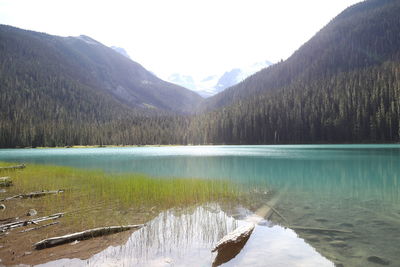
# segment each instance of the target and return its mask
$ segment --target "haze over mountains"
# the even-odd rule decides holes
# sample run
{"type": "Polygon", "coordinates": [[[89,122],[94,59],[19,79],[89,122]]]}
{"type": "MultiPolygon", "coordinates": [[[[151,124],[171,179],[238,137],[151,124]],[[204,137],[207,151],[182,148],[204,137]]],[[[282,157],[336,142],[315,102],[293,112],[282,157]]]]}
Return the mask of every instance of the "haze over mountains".
{"type": "Polygon", "coordinates": [[[14,93],[19,92],[15,89],[22,86],[28,87],[32,92],[43,93],[44,88],[51,86],[51,90],[61,91],[65,89],[60,80],[75,85],[75,90],[95,95],[101,93],[109,100],[121,105],[133,108],[153,108],[181,112],[188,112],[202,99],[198,95],[182,87],[163,81],[152,74],[137,63],[120,54],[89,37],[82,35],[78,37],[60,37],[14,28],[9,26],[1,25],[0,30],[1,43],[2,47],[1,60],[4,64],[8,64],[8,67],[4,66],[2,70],[2,79],[9,79],[9,85],[5,89],[9,90],[14,89],[14,93]]]}
{"type": "Polygon", "coordinates": [[[124,56],[128,58],[128,59],[132,59],[131,58],[125,49],[120,47],[115,46],[111,46],[112,49],[124,56]]]}
{"type": "Polygon", "coordinates": [[[204,101],[202,107],[204,111],[216,110],[202,118],[203,121],[212,121],[213,126],[202,125],[217,130],[216,125],[224,125],[207,142],[248,143],[361,142],[377,142],[398,141],[400,133],[400,88],[399,83],[400,39],[399,33],[400,27],[400,2],[391,0],[368,0],[347,8],[285,61],[281,62],[250,77],[243,82],[204,101]],[[233,127],[233,133],[229,133],[233,127]]]}
{"type": "Polygon", "coordinates": [[[239,68],[234,68],[221,74],[213,74],[197,79],[192,76],[178,73],[174,73],[170,75],[166,80],[170,82],[184,87],[194,91],[198,93],[204,97],[209,97],[223,91],[223,90],[237,84],[255,73],[273,64],[268,61],[264,61],[251,64],[247,66],[243,66],[239,68]]]}
{"type": "MultiPolygon", "coordinates": [[[[393,0],[367,0],[346,9],[287,59],[258,72],[238,84],[204,100],[194,92],[159,79],[138,64],[87,36],[73,37],[59,37],[0,25],[0,147],[112,144],[256,144],[291,143],[400,142],[400,19],[400,2],[393,0]]],[[[231,70],[220,83],[225,85],[239,76],[239,71],[231,70]]],[[[216,86],[215,79],[210,77],[205,81],[216,86]]],[[[177,77],[182,80],[191,84],[190,77],[177,77]]]]}

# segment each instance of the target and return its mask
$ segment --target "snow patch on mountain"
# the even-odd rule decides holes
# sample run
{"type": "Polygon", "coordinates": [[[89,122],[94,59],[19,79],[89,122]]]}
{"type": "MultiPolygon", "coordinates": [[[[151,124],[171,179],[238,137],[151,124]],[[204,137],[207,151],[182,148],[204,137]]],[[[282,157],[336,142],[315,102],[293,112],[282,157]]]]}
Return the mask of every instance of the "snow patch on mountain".
{"type": "Polygon", "coordinates": [[[209,97],[223,91],[224,90],[239,83],[248,77],[261,70],[262,69],[272,65],[272,63],[268,61],[264,61],[248,65],[241,68],[235,68],[231,70],[221,74],[217,74],[209,75],[203,78],[197,79],[190,75],[186,74],[174,73],[169,76],[166,80],[170,82],[184,87],[194,91],[198,93],[204,97],[209,97]]]}
{"type": "Polygon", "coordinates": [[[196,87],[194,79],[189,75],[185,75],[177,73],[173,73],[175,74],[171,74],[166,80],[172,83],[177,84],[191,90],[196,91],[196,87]]]}

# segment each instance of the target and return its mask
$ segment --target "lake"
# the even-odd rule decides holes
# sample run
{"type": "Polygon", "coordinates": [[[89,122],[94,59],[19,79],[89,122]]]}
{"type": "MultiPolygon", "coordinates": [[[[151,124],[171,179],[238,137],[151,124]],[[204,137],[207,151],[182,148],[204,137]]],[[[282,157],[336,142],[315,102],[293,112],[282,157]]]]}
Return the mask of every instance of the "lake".
{"type": "MultiPolygon", "coordinates": [[[[312,232],[282,227],[279,218],[274,215],[271,221],[261,221],[241,252],[231,261],[220,266],[330,266],[334,264],[346,266],[363,266],[396,265],[400,260],[400,234],[400,145],[279,145],[273,146],[202,146],[156,147],[35,149],[0,149],[0,161],[6,161],[71,166],[80,168],[99,169],[112,173],[136,172],[161,177],[179,177],[213,179],[228,179],[249,188],[267,188],[281,194],[276,209],[294,226],[343,230],[345,232],[312,232]]],[[[206,206],[177,211],[173,210],[162,212],[144,228],[133,233],[126,243],[116,247],[111,247],[87,260],[71,259],[59,260],[57,264],[92,266],[110,265],[177,266],[210,266],[215,256],[210,250],[220,237],[244,223],[243,218],[252,212],[238,206],[235,211],[226,211],[213,202],[206,206]]]]}

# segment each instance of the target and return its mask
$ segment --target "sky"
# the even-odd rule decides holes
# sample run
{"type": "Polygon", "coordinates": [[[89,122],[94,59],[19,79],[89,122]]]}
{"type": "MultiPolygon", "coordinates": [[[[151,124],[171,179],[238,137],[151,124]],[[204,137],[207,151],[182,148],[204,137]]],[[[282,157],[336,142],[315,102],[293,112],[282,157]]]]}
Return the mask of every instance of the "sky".
{"type": "Polygon", "coordinates": [[[273,62],[277,62],[288,57],[319,30],[344,9],[361,0],[240,0],[140,0],[125,1],[121,0],[104,1],[98,0],[0,0],[0,23],[61,36],[72,36],[87,35],[108,46],[116,46],[124,48],[132,59],[164,79],[172,73],[180,73],[199,78],[229,70],[233,68],[267,60],[273,62]]]}

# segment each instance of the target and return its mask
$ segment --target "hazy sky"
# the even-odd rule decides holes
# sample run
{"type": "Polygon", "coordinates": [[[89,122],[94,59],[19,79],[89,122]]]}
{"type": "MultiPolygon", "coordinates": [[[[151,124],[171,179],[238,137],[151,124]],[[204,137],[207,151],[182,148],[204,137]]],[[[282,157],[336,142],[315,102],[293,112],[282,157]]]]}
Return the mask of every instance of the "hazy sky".
{"type": "Polygon", "coordinates": [[[0,23],[61,36],[70,36],[87,35],[109,46],[113,45],[125,48],[133,60],[162,77],[175,72],[199,77],[220,72],[259,61],[268,60],[274,62],[289,56],[341,11],[360,0],[248,0],[244,1],[226,0],[156,0],[126,1],[118,0],[108,1],[70,0],[66,1],[46,0],[0,0],[0,23]]]}

